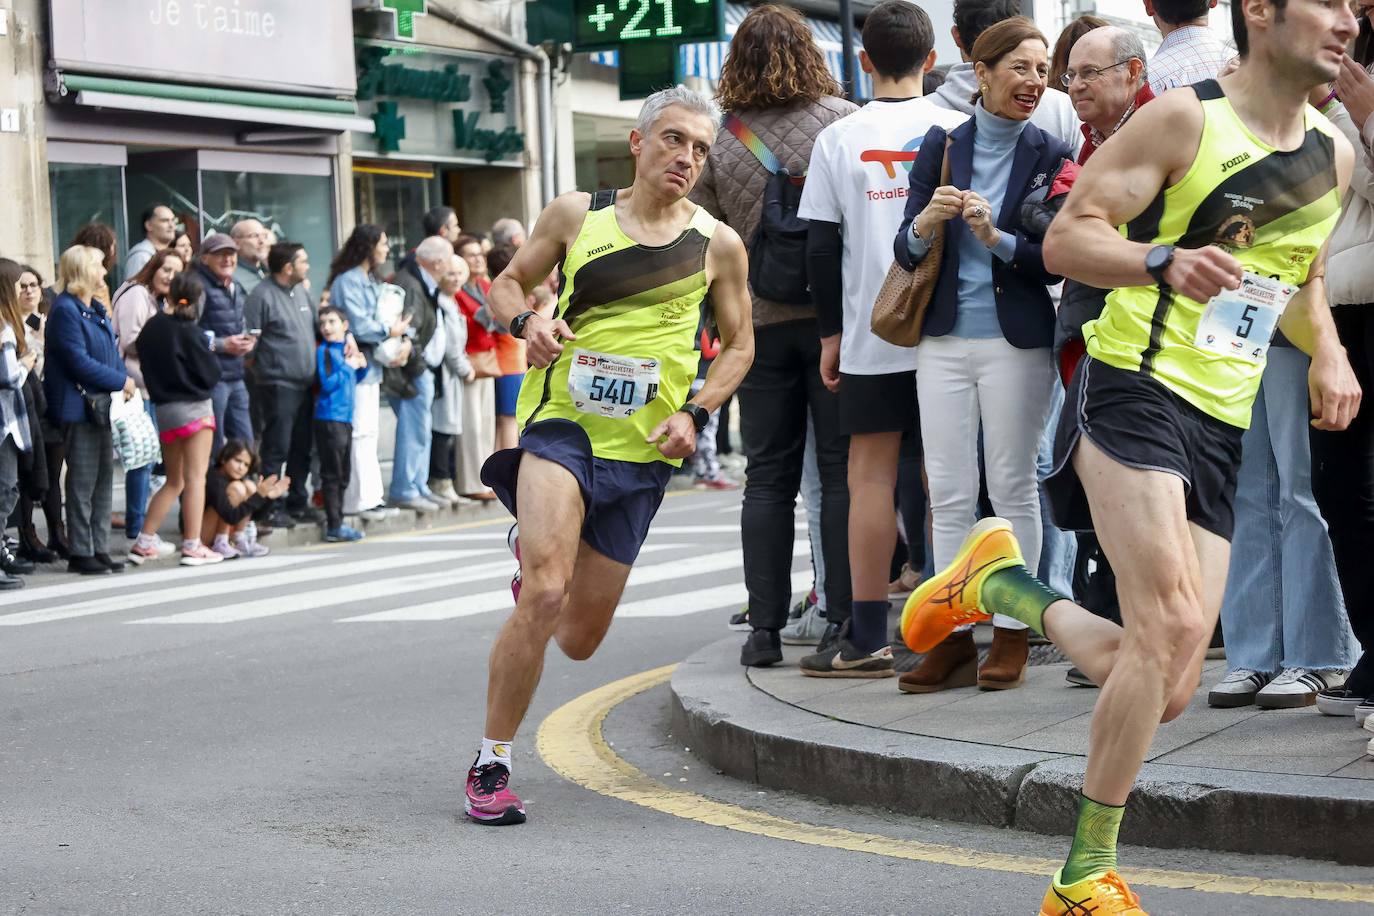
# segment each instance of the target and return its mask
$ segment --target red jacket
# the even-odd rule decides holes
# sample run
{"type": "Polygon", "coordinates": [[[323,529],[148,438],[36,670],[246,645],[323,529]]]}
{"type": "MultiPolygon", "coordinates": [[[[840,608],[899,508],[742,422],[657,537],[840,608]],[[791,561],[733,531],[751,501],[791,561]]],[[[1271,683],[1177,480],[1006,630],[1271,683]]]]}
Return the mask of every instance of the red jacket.
{"type": "MultiPolygon", "coordinates": [[[[1084,164],[1098,147],[1093,140],[1093,129],[1085,123],[1080,126],[1086,140],[1081,148],[1078,160],[1079,165],[1084,164]]],[[[1156,97],[1146,81],[1137,94],[1135,101],[1135,111],[1148,102],[1156,97]]]]}
{"type": "MultiPolygon", "coordinates": [[[[460,288],[455,295],[455,299],[460,309],[467,320],[468,330],[467,344],[465,349],[467,353],[473,353],[494,350],[497,344],[494,333],[475,320],[475,315],[482,305],[479,301],[460,288]]],[[[479,277],[477,281],[484,294],[489,294],[491,282],[479,277]]]]}

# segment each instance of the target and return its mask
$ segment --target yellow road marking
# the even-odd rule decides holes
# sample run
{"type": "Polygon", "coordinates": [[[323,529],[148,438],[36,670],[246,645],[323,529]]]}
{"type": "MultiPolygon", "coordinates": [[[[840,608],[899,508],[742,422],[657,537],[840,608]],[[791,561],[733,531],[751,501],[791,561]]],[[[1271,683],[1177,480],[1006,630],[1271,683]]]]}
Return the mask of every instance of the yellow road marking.
{"type": "MultiPolygon", "coordinates": [[[[803,823],[720,801],[660,784],[618,756],[606,743],[602,731],[605,718],[615,706],[666,681],[676,666],[669,665],[616,681],[578,697],[553,712],[539,727],[537,743],[540,755],[551,768],[565,778],[592,791],[670,815],[731,830],[793,842],[944,865],[1049,877],[1062,863],[1058,860],[999,854],[803,823]]],[[[1127,877],[1131,884],[1203,892],[1342,902],[1374,903],[1374,885],[1296,881],[1173,870],[1130,868],[1127,877]]]]}

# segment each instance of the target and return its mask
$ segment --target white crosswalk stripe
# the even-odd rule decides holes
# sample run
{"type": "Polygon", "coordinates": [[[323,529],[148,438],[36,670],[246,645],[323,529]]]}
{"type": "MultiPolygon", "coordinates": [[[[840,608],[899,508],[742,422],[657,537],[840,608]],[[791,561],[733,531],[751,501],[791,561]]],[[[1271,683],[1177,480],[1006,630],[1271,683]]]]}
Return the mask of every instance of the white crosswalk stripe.
{"type": "MultiPolygon", "coordinates": [[[[239,560],[210,567],[199,567],[167,572],[181,575],[175,580],[181,582],[191,574],[243,564],[244,575],[218,577],[160,590],[149,590],[142,586],[145,575],[131,576],[127,582],[139,588],[133,595],[129,590],[88,601],[0,615],[0,626],[18,626],[64,620],[130,610],[140,610],[170,603],[177,603],[241,592],[310,582],[334,575],[345,576],[372,575],[404,569],[411,566],[443,563],[493,552],[489,550],[421,551],[402,555],[355,560],[341,564],[328,562],[343,555],[339,553],[298,554],[284,557],[276,564],[306,567],[254,575],[254,571],[263,569],[276,558],[269,557],[258,560],[239,560]]],[[[147,580],[171,581],[160,572],[146,575],[147,580]]],[[[292,608],[294,599],[277,603],[292,608]]]]}
{"type": "MultiPolygon", "coordinates": [[[[674,617],[689,613],[743,605],[749,599],[745,584],[741,582],[623,603],[617,609],[616,616],[622,618],[674,617]]],[[[791,590],[796,591],[810,586],[813,576],[811,569],[794,572],[791,577],[791,590]]]]}
{"type": "MultiPolygon", "coordinates": [[[[419,605],[345,618],[339,622],[442,621],[511,607],[510,589],[500,589],[474,595],[446,599],[419,605]]],[[[659,563],[636,567],[631,572],[626,586],[627,590],[650,584],[672,581],[724,570],[742,569],[742,552],[737,549],[685,558],[671,558],[659,563]]],[[[655,616],[676,616],[704,609],[701,605],[677,600],[676,594],[665,599],[675,603],[675,614],[660,614],[655,616]]],[[[794,548],[794,556],[809,553],[809,545],[797,544],[794,548]]],[[[650,545],[661,550],[679,545],[650,545]]]]}

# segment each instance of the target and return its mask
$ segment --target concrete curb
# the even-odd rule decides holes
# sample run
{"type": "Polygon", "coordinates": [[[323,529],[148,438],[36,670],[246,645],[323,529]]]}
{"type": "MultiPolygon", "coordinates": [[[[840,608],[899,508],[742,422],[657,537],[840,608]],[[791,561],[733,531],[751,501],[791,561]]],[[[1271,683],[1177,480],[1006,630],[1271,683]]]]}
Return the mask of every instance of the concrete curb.
{"type": "MultiPolygon", "coordinates": [[[[792,706],[752,686],[737,661],[737,636],[708,646],[683,662],[671,678],[673,734],[688,736],[694,753],[729,776],[846,804],[855,800],[911,815],[1062,835],[1071,835],[1086,759],[923,736],[839,721],[792,706]]],[[[1374,780],[1258,774],[1170,765],[1145,764],[1122,825],[1121,842],[1161,848],[1195,848],[1324,859],[1352,865],[1374,865],[1374,780]]]]}

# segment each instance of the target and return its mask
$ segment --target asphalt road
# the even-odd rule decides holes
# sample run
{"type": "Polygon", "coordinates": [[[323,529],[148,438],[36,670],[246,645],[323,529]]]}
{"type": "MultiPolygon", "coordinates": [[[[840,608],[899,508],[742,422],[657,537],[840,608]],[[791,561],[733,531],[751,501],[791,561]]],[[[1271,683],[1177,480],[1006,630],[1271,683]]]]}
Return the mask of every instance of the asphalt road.
{"type": "MultiPolygon", "coordinates": [[[[589,662],[571,663],[553,649],[527,724],[515,744],[515,788],[527,802],[529,823],[511,828],[481,828],[462,816],[462,780],[482,732],[486,655],[509,606],[505,523],[321,549],[286,551],[203,570],[166,569],[95,580],[58,575],[33,577],[27,590],[0,598],[0,914],[771,913],[826,912],[944,914],[1034,913],[1046,881],[1040,876],[937,865],[760,837],[650,810],[582,788],[550,771],[533,740],[538,723],[562,704],[608,682],[680,660],[722,634],[725,617],[741,600],[737,494],[685,493],[666,501],[619,618],[600,652],[589,662]]],[[[1058,856],[1065,840],[902,818],[865,807],[827,805],[713,775],[670,735],[665,688],[656,688],[611,710],[604,735],[626,762],[674,788],[812,824],[1013,854],[1058,856]]],[[[1134,865],[1298,880],[1374,884],[1374,871],[1289,859],[1127,849],[1123,858],[1134,865]]],[[[1149,889],[1144,901],[1153,914],[1367,913],[1368,905],[1149,889]]]]}

